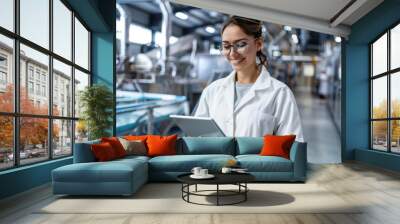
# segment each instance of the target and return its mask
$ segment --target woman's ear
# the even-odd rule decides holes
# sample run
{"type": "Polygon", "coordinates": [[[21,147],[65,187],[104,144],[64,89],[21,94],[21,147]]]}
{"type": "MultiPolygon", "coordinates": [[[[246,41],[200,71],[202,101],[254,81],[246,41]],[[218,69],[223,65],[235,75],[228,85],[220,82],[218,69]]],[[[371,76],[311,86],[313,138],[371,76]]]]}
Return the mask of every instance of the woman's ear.
{"type": "Polygon", "coordinates": [[[264,40],[263,37],[259,37],[261,38],[257,38],[256,41],[257,52],[263,49],[264,44],[264,40]]]}

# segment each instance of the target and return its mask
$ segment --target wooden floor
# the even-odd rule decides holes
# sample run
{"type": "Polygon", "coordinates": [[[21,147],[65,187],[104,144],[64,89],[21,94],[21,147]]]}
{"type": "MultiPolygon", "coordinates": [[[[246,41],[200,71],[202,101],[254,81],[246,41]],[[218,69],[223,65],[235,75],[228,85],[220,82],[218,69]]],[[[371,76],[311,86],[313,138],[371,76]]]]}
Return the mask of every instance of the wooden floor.
{"type": "Polygon", "coordinates": [[[85,223],[126,224],[130,223],[141,224],[154,224],[158,223],[167,224],[193,223],[204,224],[217,224],[222,223],[237,224],[241,223],[245,224],[256,223],[302,223],[306,224],[321,223],[363,223],[396,224],[400,223],[400,174],[391,172],[357,163],[348,163],[336,165],[310,165],[308,182],[316,183],[333,192],[345,200],[350,202],[354,201],[366,204],[361,213],[353,214],[150,214],[39,214],[33,213],[37,208],[46,204],[54,200],[49,185],[40,187],[29,192],[27,192],[0,202],[0,223],[5,223],[9,224],[14,223],[40,224],[61,223],[85,223]]]}

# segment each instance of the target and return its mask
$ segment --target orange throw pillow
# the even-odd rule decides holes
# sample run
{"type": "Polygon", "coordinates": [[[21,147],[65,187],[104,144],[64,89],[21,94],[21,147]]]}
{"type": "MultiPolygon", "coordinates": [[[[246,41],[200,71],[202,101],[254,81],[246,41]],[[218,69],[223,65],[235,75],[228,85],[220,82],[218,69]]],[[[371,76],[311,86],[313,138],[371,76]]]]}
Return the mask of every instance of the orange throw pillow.
{"type": "Polygon", "coordinates": [[[102,142],[104,143],[94,144],[91,145],[91,149],[96,159],[96,160],[101,162],[103,161],[107,161],[112,160],[117,158],[117,155],[116,157],[115,152],[111,144],[107,142],[102,142]]]}
{"type": "Polygon", "coordinates": [[[260,153],[260,155],[265,156],[278,156],[283,157],[287,159],[290,159],[290,150],[293,143],[295,141],[296,135],[275,136],[273,135],[267,135],[265,136],[264,137],[264,144],[262,149],[260,153]]]}
{"type": "Polygon", "coordinates": [[[148,155],[148,156],[152,157],[164,155],[176,155],[176,145],[177,135],[166,136],[150,135],[147,137],[148,155]]]}
{"type": "Polygon", "coordinates": [[[126,155],[126,151],[120,142],[117,137],[103,137],[101,140],[101,142],[106,142],[110,143],[110,144],[114,150],[117,157],[118,158],[125,157],[126,155]]]}

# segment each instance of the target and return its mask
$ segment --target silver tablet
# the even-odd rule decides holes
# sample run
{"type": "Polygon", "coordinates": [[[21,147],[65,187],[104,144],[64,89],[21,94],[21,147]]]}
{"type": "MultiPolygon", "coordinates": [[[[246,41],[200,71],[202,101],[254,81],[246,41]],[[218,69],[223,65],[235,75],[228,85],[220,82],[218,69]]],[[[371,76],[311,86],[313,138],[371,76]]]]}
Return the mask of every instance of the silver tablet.
{"type": "Polygon", "coordinates": [[[200,117],[188,116],[174,115],[170,115],[170,116],[173,120],[181,129],[186,135],[186,136],[197,137],[224,137],[225,135],[222,130],[221,130],[213,119],[209,117],[200,117]]]}

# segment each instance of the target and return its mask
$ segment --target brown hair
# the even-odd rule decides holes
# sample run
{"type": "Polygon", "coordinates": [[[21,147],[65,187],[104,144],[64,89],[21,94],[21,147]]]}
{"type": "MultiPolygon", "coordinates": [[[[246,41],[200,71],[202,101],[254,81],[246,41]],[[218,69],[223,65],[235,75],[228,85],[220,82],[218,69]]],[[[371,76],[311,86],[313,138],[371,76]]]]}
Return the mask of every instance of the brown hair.
{"type": "MultiPolygon", "coordinates": [[[[237,16],[231,16],[223,25],[221,31],[221,35],[228,26],[232,24],[236,25],[240,27],[242,31],[248,35],[252,36],[255,38],[262,38],[262,22],[258,20],[237,16]]],[[[267,67],[267,56],[261,51],[263,50],[259,50],[256,55],[258,58],[261,64],[265,66],[266,69],[267,67]]]]}

